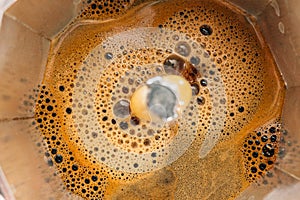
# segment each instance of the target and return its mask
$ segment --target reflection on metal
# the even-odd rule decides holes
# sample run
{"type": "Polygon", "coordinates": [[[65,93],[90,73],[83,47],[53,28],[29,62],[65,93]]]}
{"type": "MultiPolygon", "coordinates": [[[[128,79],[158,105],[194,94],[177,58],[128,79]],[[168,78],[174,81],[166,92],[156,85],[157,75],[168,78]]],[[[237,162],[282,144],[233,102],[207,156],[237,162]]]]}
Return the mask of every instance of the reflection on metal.
{"type": "Polygon", "coordinates": [[[5,11],[14,3],[17,1],[15,0],[4,0],[0,1],[0,26],[1,28],[2,18],[3,16],[5,11]]]}
{"type": "Polygon", "coordinates": [[[270,5],[273,7],[275,12],[278,17],[280,16],[280,11],[278,3],[276,0],[272,0],[270,5]]]}
{"type": "Polygon", "coordinates": [[[4,199],[5,200],[15,200],[15,199],[12,192],[8,182],[1,167],[0,168],[0,191],[2,192],[3,198],[0,193],[0,200],[4,199]]]}
{"type": "Polygon", "coordinates": [[[283,23],[281,22],[278,23],[278,28],[281,33],[284,34],[285,32],[285,28],[283,23]]]}

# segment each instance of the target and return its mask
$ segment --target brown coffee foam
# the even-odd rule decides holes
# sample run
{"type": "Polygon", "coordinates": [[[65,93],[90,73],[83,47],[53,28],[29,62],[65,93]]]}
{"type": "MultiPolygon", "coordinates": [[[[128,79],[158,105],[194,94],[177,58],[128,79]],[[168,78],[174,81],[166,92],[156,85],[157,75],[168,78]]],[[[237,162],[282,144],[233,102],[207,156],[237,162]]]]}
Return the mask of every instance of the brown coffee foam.
{"type": "MultiPolygon", "coordinates": [[[[200,96],[206,96],[206,102],[204,106],[199,106],[199,111],[203,114],[199,120],[199,126],[195,140],[186,153],[171,165],[170,169],[175,175],[178,180],[175,195],[180,200],[188,197],[203,198],[210,196],[217,198],[225,198],[234,197],[252,181],[248,177],[249,166],[238,161],[246,157],[240,150],[245,138],[249,136],[251,131],[267,122],[266,114],[275,113],[268,118],[277,118],[280,113],[282,98],[276,98],[282,94],[282,83],[273,63],[269,58],[268,49],[262,48],[254,32],[244,19],[240,18],[236,13],[212,2],[208,3],[199,1],[198,3],[192,2],[185,3],[167,2],[155,5],[150,8],[156,13],[153,17],[152,26],[162,26],[172,30],[178,30],[189,35],[203,45],[213,59],[222,75],[227,95],[227,115],[221,142],[203,159],[199,159],[198,155],[199,147],[203,142],[211,112],[211,105],[208,91],[204,88],[200,88],[200,96]],[[211,36],[204,36],[199,31],[199,27],[204,24],[210,25],[213,31],[211,36]],[[219,188],[216,194],[208,194],[215,188],[219,188]],[[237,108],[244,106],[244,111],[240,113],[237,108]],[[204,186],[205,190],[198,190],[204,186]]],[[[113,23],[81,25],[71,32],[65,32],[66,37],[52,46],[53,54],[49,59],[45,78],[43,82],[47,89],[42,89],[41,93],[48,91],[50,95],[44,95],[52,100],[56,100],[56,106],[55,111],[58,117],[54,118],[56,128],[49,127],[49,120],[43,121],[45,128],[40,128],[49,147],[58,149],[59,154],[63,155],[63,162],[56,165],[62,179],[69,189],[87,198],[95,197],[99,198],[107,192],[129,185],[140,184],[138,180],[146,180],[151,179],[152,175],[139,175],[115,171],[100,163],[90,156],[80,141],[80,137],[76,135],[77,130],[67,124],[72,121],[71,115],[65,113],[66,108],[72,108],[72,92],[75,86],[72,85],[79,67],[91,50],[101,43],[105,38],[121,31],[127,27],[136,27],[141,25],[142,21],[133,22],[133,13],[128,12],[125,17],[113,23]],[[81,178],[76,184],[81,188],[71,187],[71,175],[81,178]],[[64,146],[64,147],[51,140],[52,130],[64,146]],[[71,169],[73,164],[79,165],[79,170],[75,172],[71,169]],[[96,175],[98,179],[94,183],[91,179],[92,175],[96,175]],[[91,183],[87,184],[82,182],[85,178],[89,178],[91,183]],[[66,86],[63,92],[58,89],[62,85],[66,86]],[[68,169],[66,173],[62,171],[64,167],[68,169]],[[71,160],[70,151],[74,158],[73,162],[71,160]],[[100,188],[94,190],[94,185],[100,188]],[[122,28],[113,29],[114,26],[122,28]],[[101,182],[100,177],[104,178],[101,182]],[[99,182],[101,187],[97,186],[99,182]]],[[[36,120],[45,116],[38,114],[42,109],[46,114],[51,114],[40,106],[47,105],[44,98],[39,98],[43,101],[36,106],[36,120]]],[[[144,19],[143,10],[138,11],[139,19],[144,19]]],[[[154,56],[154,60],[159,63],[164,61],[154,56]]],[[[136,196],[133,198],[143,198],[144,193],[136,196]]],[[[125,59],[123,65],[128,64],[125,59]]],[[[106,124],[106,129],[111,125],[106,124]]],[[[130,57],[129,61],[133,61],[130,57]]],[[[126,148],[130,148],[129,144],[126,148]]]]}
{"type": "MultiPolygon", "coordinates": [[[[133,172],[146,172],[150,170],[157,169],[167,165],[183,153],[190,144],[195,136],[196,131],[188,127],[197,126],[193,122],[198,116],[194,107],[195,103],[191,103],[190,107],[186,109],[179,121],[178,133],[175,133],[175,137],[171,140],[170,144],[164,139],[165,135],[160,131],[158,135],[147,137],[147,141],[151,142],[151,138],[157,139],[161,138],[160,146],[156,151],[146,152],[138,150],[139,155],[131,153],[132,148],[125,151],[122,149],[117,150],[116,147],[106,142],[107,139],[111,140],[115,136],[121,136],[110,127],[111,131],[108,133],[107,137],[103,138],[102,133],[104,126],[99,129],[97,124],[94,120],[96,116],[93,110],[89,115],[86,111],[86,116],[81,117],[81,110],[74,115],[78,117],[75,123],[84,124],[86,118],[90,123],[91,127],[85,127],[78,129],[78,133],[88,149],[93,149],[94,144],[101,143],[104,145],[95,156],[111,167],[133,172]],[[99,138],[92,141],[87,141],[89,136],[84,135],[89,131],[100,132],[99,138]],[[111,156],[107,157],[103,152],[110,152],[111,156]],[[154,159],[152,153],[158,154],[154,159]],[[122,161],[125,156],[126,160],[122,161]]],[[[118,57],[122,57],[121,53],[124,54],[124,48],[140,49],[144,47],[143,45],[148,44],[148,49],[157,48],[159,49],[164,47],[172,51],[173,45],[166,39],[176,33],[155,28],[143,28],[136,29],[122,33],[110,38],[93,50],[84,62],[82,68],[82,72],[78,73],[79,81],[82,76],[86,78],[85,85],[82,89],[74,90],[74,98],[79,101],[78,107],[89,107],[93,102],[93,95],[97,90],[97,85],[96,80],[109,70],[109,66],[114,63],[118,63],[118,57]],[[146,38],[139,40],[135,38],[146,38]],[[91,66],[93,70],[90,70],[91,66]]],[[[119,123],[114,119],[109,117],[106,113],[112,113],[110,104],[117,103],[118,97],[110,97],[110,93],[113,91],[111,87],[115,87],[118,82],[110,77],[106,77],[107,84],[97,84],[109,92],[95,103],[109,110],[102,113],[100,112],[103,123],[109,126],[111,121],[113,125],[119,123]]],[[[146,57],[138,53],[131,56],[129,61],[127,60],[128,73],[133,70],[132,78],[135,78],[134,85],[139,86],[149,78],[151,78],[151,74],[147,74],[138,64],[142,64],[141,60],[148,62],[146,57]],[[130,65],[130,61],[131,61],[138,66],[130,65]]],[[[213,70],[214,65],[210,63],[208,58],[201,58],[205,68],[213,70]]],[[[147,127],[143,128],[144,125],[140,125],[143,130],[137,130],[143,134],[132,137],[139,138],[147,132],[147,127]]],[[[155,65],[149,63],[147,72],[150,73],[152,69],[157,70],[155,65]]],[[[137,141],[130,142],[130,135],[125,142],[135,144],[133,148],[137,148],[137,141]]],[[[116,76],[120,75],[119,68],[112,67],[111,69],[117,73],[116,76]]],[[[152,76],[163,75],[163,71],[160,69],[158,74],[152,76]]],[[[153,128],[153,122],[145,122],[153,128]]],[[[213,146],[217,138],[208,144],[213,146]]],[[[177,33],[180,39],[186,39],[185,36],[181,36],[177,33]]],[[[213,75],[204,75],[208,78],[212,79],[213,75]]],[[[212,128],[207,133],[213,135],[212,128]]],[[[205,53],[199,51],[200,56],[205,53]]],[[[190,56],[197,52],[192,51],[190,56]]],[[[219,89],[215,89],[215,94],[219,89]]],[[[209,151],[212,146],[208,146],[209,151]]],[[[217,111],[214,115],[218,116],[217,111]]],[[[126,55],[127,58],[131,55],[126,55]]],[[[76,82],[76,85],[81,82],[76,82]]],[[[214,125],[217,126],[219,122],[214,125]]],[[[204,74],[208,73],[203,71],[204,74]]]]}

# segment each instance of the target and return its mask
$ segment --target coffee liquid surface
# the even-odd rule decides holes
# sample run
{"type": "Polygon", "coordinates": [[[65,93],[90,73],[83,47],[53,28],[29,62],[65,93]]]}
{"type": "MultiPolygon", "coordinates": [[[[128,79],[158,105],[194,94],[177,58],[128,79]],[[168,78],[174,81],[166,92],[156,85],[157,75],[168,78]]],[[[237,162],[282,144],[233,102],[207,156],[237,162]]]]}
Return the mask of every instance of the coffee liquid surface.
{"type": "MultiPolygon", "coordinates": [[[[284,94],[284,85],[266,45],[246,19],[236,10],[215,1],[183,1],[176,0],[160,2],[127,1],[85,2],[86,8],[52,43],[44,78],[35,109],[35,117],[47,151],[65,188],[71,192],[86,199],[234,199],[253,182],[257,181],[274,166],[281,136],[280,117],[284,94]],[[149,80],[158,77],[165,77],[169,75],[180,76],[188,82],[192,90],[192,96],[187,106],[176,119],[162,123],[136,117],[130,108],[132,95],[149,80]]],[[[170,99],[170,105],[176,103],[172,97],[177,95],[172,93],[168,94],[161,89],[161,93],[170,99]]],[[[169,116],[164,111],[154,107],[163,116],[169,116]]],[[[148,100],[148,106],[153,101],[148,100]]]]}

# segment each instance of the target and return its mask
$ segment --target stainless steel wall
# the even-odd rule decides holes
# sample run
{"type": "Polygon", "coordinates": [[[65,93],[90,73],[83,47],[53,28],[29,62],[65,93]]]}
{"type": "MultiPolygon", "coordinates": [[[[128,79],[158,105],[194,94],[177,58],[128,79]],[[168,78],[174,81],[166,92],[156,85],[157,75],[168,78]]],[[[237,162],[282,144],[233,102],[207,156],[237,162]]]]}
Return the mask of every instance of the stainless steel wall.
{"type": "MultiPolygon", "coordinates": [[[[28,144],[28,134],[23,131],[29,129],[27,125],[33,119],[33,112],[25,109],[24,102],[25,96],[32,93],[32,89],[41,82],[47,59],[51,39],[76,16],[80,9],[80,0],[19,0],[4,12],[0,33],[0,166],[7,178],[14,196],[18,199],[43,199],[47,193],[55,191],[56,187],[43,185],[44,181],[38,178],[44,170],[49,170],[42,160],[35,159],[40,155],[28,144]],[[42,166],[43,170],[37,170],[37,166],[42,166]]],[[[287,85],[287,90],[283,114],[283,121],[284,127],[288,133],[287,143],[292,144],[284,148],[285,156],[281,158],[276,166],[277,174],[275,174],[281,181],[272,186],[252,186],[238,198],[243,199],[284,199],[297,199],[300,193],[300,86],[300,0],[230,0],[228,4],[237,6],[245,12],[246,16],[262,35],[263,39],[267,42],[287,85]]]]}

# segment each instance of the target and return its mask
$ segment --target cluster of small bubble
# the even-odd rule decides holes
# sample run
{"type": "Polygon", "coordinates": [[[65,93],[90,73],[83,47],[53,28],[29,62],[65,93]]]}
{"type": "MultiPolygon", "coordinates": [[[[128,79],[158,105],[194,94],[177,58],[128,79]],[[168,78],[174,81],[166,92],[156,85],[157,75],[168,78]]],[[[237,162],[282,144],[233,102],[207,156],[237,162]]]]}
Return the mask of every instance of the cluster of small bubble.
{"type": "MultiPolygon", "coordinates": [[[[71,191],[66,191],[65,185],[58,176],[58,172],[54,166],[53,159],[51,156],[51,152],[49,152],[48,145],[43,139],[40,134],[39,128],[44,126],[40,126],[41,119],[30,119],[28,126],[26,129],[19,130],[26,133],[30,137],[35,146],[36,151],[38,156],[45,162],[36,164],[36,169],[38,169],[37,174],[42,174],[45,184],[41,185],[40,189],[46,191],[43,191],[43,195],[45,195],[45,199],[52,200],[62,196],[63,193],[64,199],[73,199],[74,195],[71,191]],[[49,191],[49,185],[52,188],[49,191]]],[[[39,98],[44,97],[45,90],[40,94],[40,88],[45,89],[45,86],[41,87],[39,84],[37,87],[33,89],[28,92],[29,93],[24,95],[22,109],[33,115],[35,114],[34,106],[39,98]]],[[[47,120],[47,118],[43,116],[43,120],[47,120]]],[[[46,93],[47,96],[50,93],[46,93]]],[[[48,102],[50,100],[45,100],[48,102]]],[[[41,99],[38,101],[41,102],[41,99]]]]}
{"type": "Polygon", "coordinates": [[[255,34],[248,33],[251,32],[239,23],[231,24],[236,20],[213,9],[208,9],[203,6],[199,6],[194,9],[184,10],[169,17],[168,21],[159,27],[174,29],[187,34],[191,37],[195,38],[217,65],[216,70],[220,71],[224,77],[227,97],[227,111],[226,124],[222,132],[224,140],[228,136],[240,131],[243,126],[249,122],[258,107],[264,87],[263,79],[265,73],[262,66],[263,62],[261,52],[261,48],[254,37],[255,34]],[[211,18],[212,13],[216,18],[211,18]]]}
{"type": "Polygon", "coordinates": [[[83,2],[82,0],[80,7],[82,7],[81,13],[79,16],[80,19],[87,19],[100,20],[109,18],[113,18],[121,14],[124,14],[127,9],[132,5],[133,1],[131,0],[103,0],[105,1],[99,0],[94,1],[90,0],[84,0],[83,2]]]}
{"type": "MultiPolygon", "coordinates": [[[[121,77],[115,76],[109,72],[101,76],[100,85],[105,84],[106,86],[108,80],[114,83],[104,91],[104,90],[99,91],[99,95],[97,97],[96,102],[103,102],[98,106],[105,108],[105,116],[103,112],[99,112],[98,119],[100,126],[102,125],[106,131],[106,135],[114,145],[125,149],[129,152],[143,153],[147,152],[151,152],[158,148],[161,148],[162,139],[165,144],[169,143],[174,135],[167,123],[165,128],[163,124],[157,124],[141,120],[134,116],[130,112],[130,98],[138,87],[145,83],[145,81],[154,76],[162,75],[163,70],[161,66],[150,65],[140,62],[141,66],[134,66],[130,64],[135,62],[135,59],[131,59],[128,64],[128,68],[125,73],[117,72],[125,75],[121,77]],[[106,98],[102,94],[112,90],[112,95],[106,98]],[[113,102],[112,106],[108,106],[108,103],[103,103],[104,99],[113,102]],[[110,131],[108,130],[115,126],[115,131],[110,131]],[[110,126],[107,126],[107,121],[111,122],[110,126]]],[[[123,69],[117,66],[117,62],[110,66],[115,69],[123,69]]],[[[142,56],[142,53],[138,52],[134,52],[133,55],[142,56]]],[[[156,59],[152,58],[147,62],[156,61],[156,59]]]]}
{"type": "Polygon", "coordinates": [[[268,125],[263,126],[251,133],[247,136],[242,147],[242,151],[244,156],[244,163],[246,172],[247,180],[250,182],[256,181],[260,177],[264,176],[269,170],[273,168],[275,163],[279,147],[279,143],[281,139],[281,127],[279,121],[275,121],[267,124],[268,125]]]}
{"type": "MultiPolygon", "coordinates": [[[[224,103],[218,102],[227,97],[222,90],[222,81],[219,73],[215,72],[215,65],[211,63],[205,51],[201,51],[201,47],[187,37],[175,32],[156,28],[141,28],[116,35],[109,38],[92,51],[84,62],[75,81],[75,85],[80,85],[83,80],[85,87],[75,88],[73,107],[76,111],[74,119],[80,136],[86,147],[101,161],[117,170],[140,172],[146,172],[169,163],[162,158],[169,153],[164,148],[175,149],[174,141],[180,142],[179,137],[186,137],[181,144],[187,147],[180,150],[182,154],[194,139],[197,132],[200,105],[206,103],[203,98],[198,97],[201,84],[210,88],[209,94],[213,101],[212,110],[215,111],[212,119],[214,126],[207,127],[211,140],[206,151],[210,150],[218,139],[218,128],[222,127],[226,108],[224,103]],[[140,120],[130,115],[128,98],[138,86],[145,83],[146,79],[158,75],[168,74],[170,69],[166,69],[167,63],[175,58],[176,62],[184,63],[182,67],[187,65],[183,75],[190,82],[194,93],[194,100],[183,116],[178,125],[172,125],[153,130],[154,124],[140,124],[140,120]],[[144,41],[139,41],[135,38],[151,38],[152,42],[145,46],[144,41]],[[121,121],[115,116],[119,113],[128,117],[127,121],[121,121]],[[151,155],[156,148],[160,150],[154,152],[160,160],[154,159],[151,155]],[[139,159],[134,153],[142,154],[143,159],[139,159]],[[166,38],[176,38],[171,43],[166,38]],[[203,73],[203,81],[197,78],[203,73]],[[157,65],[164,66],[164,70],[160,69],[157,65]],[[92,126],[84,125],[88,121],[92,126]],[[127,73],[129,78],[124,82],[127,73]],[[129,153],[134,160],[129,159],[129,153]],[[126,34],[126,41],[122,38],[126,34]],[[208,85],[205,79],[210,80],[208,85]],[[137,126],[132,129],[128,126],[137,126]],[[136,162],[143,162],[145,166],[141,164],[136,162]],[[97,146],[97,151],[92,150],[97,146]],[[90,137],[90,133],[95,135],[90,137]],[[167,50],[162,51],[163,47],[167,50]],[[102,148],[98,147],[100,143],[102,148]]],[[[168,155],[172,163],[174,157],[168,155]]],[[[204,111],[203,116],[208,114],[204,111]]]]}
{"type": "MultiPolygon", "coordinates": [[[[92,199],[100,199],[104,197],[104,192],[108,183],[109,173],[116,178],[114,179],[123,179],[127,180],[133,177],[124,173],[116,173],[112,170],[98,164],[80,142],[79,138],[76,137],[75,130],[71,131],[72,135],[69,135],[69,142],[65,138],[66,136],[62,128],[72,117],[73,108],[63,104],[60,106],[57,102],[62,100],[60,98],[53,95],[50,91],[53,89],[55,93],[65,93],[72,94],[69,89],[75,86],[69,83],[52,88],[47,88],[45,85],[41,86],[39,97],[37,102],[35,116],[37,124],[37,128],[41,131],[44,142],[47,150],[45,154],[47,163],[51,167],[56,166],[59,175],[65,183],[65,187],[72,192],[79,194],[84,197],[92,199]],[[78,149],[72,151],[70,147],[71,146],[78,146],[78,149]],[[85,164],[81,164],[82,160],[86,160],[85,164]]],[[[71,125],[69,125],[69,129],[75,128],[71,125]]],[[[68,105],[64,99],[64,103],[68,105]]]]}
{"type": "MultiPolygon", "coordinates": [[[[49,165],[57,167],[60,176],[69,190],[89,199],[103,199],[105,190],[111,180],[130,180],[142,173],[161,168],[174,161],[179,151],[180,143],[189,145],[193,139],[204,140],[207,133],[211,133],[208,141],[217,140],[216,130],[225,137],[239,131],[249,122],[259,103],[264,86],[263,81],[264,72],[262,65],[264,56],[261,55],[261,50],[252,34],[238,23],[231,25],[234,19],[215,10],[198,6],[197,8],[181,11],[170,17],[165,24],[159,25],[160,31],[149,29],[128,32],[129,41],[117,36],[106,40],[91,52],[81,65],[68,74],[58,75],[60,82],[41,87],[35,112],[37,124],[42,133],[48,151],[46,157],[49,165]],[[151,77],[173,73],[175,69],[164,66],[174,66],[174,59],[178,65],[175,71],[180,71],[180,62],[189,65],[192,73],[178,74],[183,76],[190,82],[193,92],[193,98],[188,108],[174,124],[164,126],[142,121],[131,115],[129,107],[130,97],[138,87],[151,77]],[[142,41],[143,37],[150,38],[154,47],[149,47],[142,41]],[[225,92],[219,89],[224,84],[225,92]],[[226,121],[222,123],[225,113],[226,121]],[[167,147],[172,150],[164,152],[167,147]],[[180,134],[185,137],[175,137],[180,134]],[[136,50],[132,45],[137,46],[136,50]]],[[[244,164],[248,170],[248,180],[253,181],[273,166],[279,137],[279,124],[274,124],[249,134],[242,149],[246,159],[244,164]]],[[[87,6],[82,12],[80,19],[101,19],[115,16],[127,9],[131,1],[91,1],[84,1],[87,6]]],[[[208,144],[208,151],[212,144],[208,144]]]]}
{"type": "Polygon", "coordinates": [[[261,179],[257,181],[256,185],[263,187],[274,187],[279,185],[283,185],[282,186],[291,181],[292,177],[288,176],[286,176],[286,174],[281,171],[283,166],[287,167],[287,166],[295,168],[297,168],[299,161],[300,150],[300,146],[298,141],[294,139],[292,139],[293,136],[286,129],[282,128],[280,132],[281,132],[278,146],[278,151],[276,163],[275,163],[278,167],[267,171],[267,172],[261,179]],[[290,159],[286,159],[287,154],[290,159]]]}

